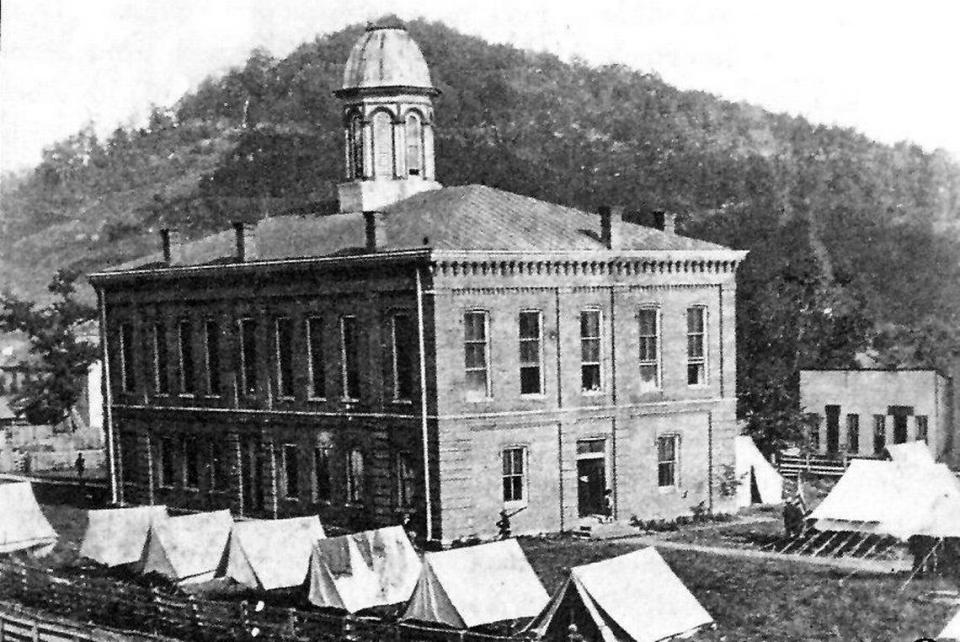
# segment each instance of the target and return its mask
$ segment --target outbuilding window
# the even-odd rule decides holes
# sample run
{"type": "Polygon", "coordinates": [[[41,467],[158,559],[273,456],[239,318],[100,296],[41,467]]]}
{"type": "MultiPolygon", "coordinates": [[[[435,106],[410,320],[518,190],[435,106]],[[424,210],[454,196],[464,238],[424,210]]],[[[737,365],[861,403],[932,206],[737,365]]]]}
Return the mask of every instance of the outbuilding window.
{"type": "Polygon", "coordinates": [[[917,440],[928,444],[928,417],[923,415],[918,415],[915,417],[916,423],[916,428],[917,440]]]}
{"type": "Polygon", "coordinates": [[[847,451],[855,454],[859,452],[859,432],[860,426],[858,414],[847,414],[847,451]]]}
{"type": "Polygon", "coordinates": [[[886,416],[877,414],[873,416],[874,424],[874,454],[880,455],[884,451],[886,444],[885,422],[886,416]]]}

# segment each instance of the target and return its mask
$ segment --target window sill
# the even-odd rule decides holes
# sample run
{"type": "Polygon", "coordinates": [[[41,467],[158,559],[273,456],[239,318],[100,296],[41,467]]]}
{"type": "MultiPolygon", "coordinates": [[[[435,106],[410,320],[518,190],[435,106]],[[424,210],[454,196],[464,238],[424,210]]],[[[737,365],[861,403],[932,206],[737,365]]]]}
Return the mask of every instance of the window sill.
{"type": "Polygon", "coordinates": [[[465,400],[468,403],[488,403],[494,400],[494,396],[487,396],[485,397],[466,397],[465,400]]]}
{"type": "Polygon", "coordinates": [[[503,510],[511,510],[523,508],[527,508],[529,504],[527,500],[514,500],[510,501],[503,501],[503,510]]]}
{"type": "Polygon", "coordinates": [[[391,400],[391,403],[396,405],[411,406],[413,405],[413,399],[402,399],[398,398],[391,400]]]}
{"type": "Polygon", "coordinates": [[[606,393],[603,389],[595,390],[587,390],[581,389],[581,393],[583,396],[596,397],[602,396],[606,393]]]}
{"type": "Polygon", "coordinates": [[[663,494],[669,494],[679,492],[680,488],[679,485],[672,485],[668,486],[658,486],[658,493],[663,494]]]}
{"type": "Polygon", "coordinates": [[[549,398],[548,394],[542,392],[540,393],[521,393],[520,398],[524,400],[529,400],[540,401],[545,400],[549,398]]]}
{"type": "Polygon", "coordinates": [[[307,398],[308,403],[309,402],[320,403],[326,403],[328,398],[324,397],[312,397],[312,396],[307,398]]]}
{"type": "Polygon", "coordinates": [[[218,394],[204,394],[203,398],[211,400],[217,400],[222,399],[222,395],[218,394]]]}

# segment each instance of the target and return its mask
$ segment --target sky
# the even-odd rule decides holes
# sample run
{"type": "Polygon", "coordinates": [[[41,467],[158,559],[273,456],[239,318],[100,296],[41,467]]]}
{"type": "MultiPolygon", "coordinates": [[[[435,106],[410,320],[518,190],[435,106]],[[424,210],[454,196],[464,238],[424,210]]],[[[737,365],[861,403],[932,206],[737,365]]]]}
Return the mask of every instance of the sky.
{"type": "Polygon", "coordinates": [[[163,0],[3,0],[0,12],[0,170],[22,169],[39,163],[43,148],[92,122],[99,134],[142,122],[152,105],[170,105],[205,78],[242,64],[253,47],[264,47],[280,58],[306,40],[391,13],[406,19],[424,17],[489,41],[555,53],[565,60],[577,57],[591,64],[618,63],[658,75],[679,88],[704,90],[732,100],[744,100],[774,111],[802,115],[814,122],[854,128],[883,143],[910,140],[929,150],[944,148],[960,158],[960,3],[953,0],[806,0],[800,3],[765,0],[512,0],[392,0],[163,0]]]}

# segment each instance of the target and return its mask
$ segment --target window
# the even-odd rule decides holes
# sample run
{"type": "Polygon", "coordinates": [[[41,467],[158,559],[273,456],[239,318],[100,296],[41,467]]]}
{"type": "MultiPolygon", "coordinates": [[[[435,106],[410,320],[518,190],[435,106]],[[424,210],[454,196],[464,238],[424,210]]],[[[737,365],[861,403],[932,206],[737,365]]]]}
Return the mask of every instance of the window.
{"type": "Polygon", "coordinates": [[[525,471],[526,447],[513,447],[502,450],[502,477],[503,499],[504,503],[525,501],[525,471]]]}
{"type": "Polygon", "coordinates": [[[657,441],[658,463],[658,487],[669,487],[678,486],[679,435],[667,435],[658,437],[657,441]]]}
{"type": "Polygon", "coordinates": [[[201,451],[195,438],[183,436],[181,440],[180,448],[184,482],[184,487],[195,489],[199,488],[199,482],[202,468],[201,451]]]}
{"type": "Polygon", "coordinates": [[[707,380],[705,344],[706,332],[706,310],[703,306],[687,308],[687,379],[688,385],[705,385],[707,380]]]}
{"type": "Polygon", "coordinates": [[[346,470],[346,494],[348,503],[358,504],[363,502],[364,492],[364,460],[362,452],[357,449],[352,449],[347,453],[346,470]]]}
{"type": "Polygon", "coordinates": [[[317,501],[330,501],[331,497],[331,484],[329,460],[330,460],[330,447],[321,446],[314,449],[314,469],[316,488],[316,497],[317,501]]]}
{"type": "Polygon", "coordinates": [[[916,422],[917,436],[917,440],[928,444],[928,416],[918,415],[915,418],[916,422]]]}
{"type": "Polygon", "coordinates": [[[124,483],[131,483],[137,481],[137,437],[135,433],[125,432],[121,432],[119,435],[121,478],[124,483]]]}
{"type": "Polygon", "coordinates": [[[241,319],[239,323],[240,337],[240,391],[243,396],[255,396],[257,391],[256,344],[256,322],[253,318],[241,319]]]}
{"type": "Polygon", "coordinates": [[[596,392],[602,390],[601,377],[601,360],[600,356],[601,342],[601,310],[583,310],[580,315],[581,359],[581,370],[582,390],[588,392],[596,392]]]}
{"type": "Polygon", "coordinates": [[[519,351],[520,373],[520,394],[525,395],[532,395],[543,394],[543,381],[541,365],[541,322],[542,316],[540,311],[522,311],[519,315],[519,351]]]}
{"type": "Polygon", "coordinates": [[[396,314],[392,318],[394,400],[411,400],[413,394],[416,347],[418,343],[418,338],[410,316],[406,314],[396,314]]]}
{"type": "Polygon", "coordinates": [[[293,323],[290,318],[283,317],[275,320],[275,341],[277,376],[277,388],[281,397],[294,397],[293,359],[293,348],[292,343],[293,323]]]}
{"type": "Polygon", "coordinates": [[[468,398],[481,398],[490,396],[488,369],[488,343],[487,339],[488,317],[486,311],[471,311],[464,314],[464,332],[466,389],[468,398]]]}
{"type": "Polygon", "coordinates": [[[225,453],[220,450],[219,443],[216,439],[210,439],[208,443],[208,449],[210,465],[210,477],[209,481],[211,490],[224,490],[229,488],[229,471],[228,464],[225,453]]]}
{"type": "Polygon", "coordinates": [[[284,444],[282,450],[282,459],[283,485],[285,497],[289,500],[296,500],[299,496],[299,450],[296,444],[284,444]]]}
{"type": "Polygon", "coordinates": [[[351,117],[348,133],[349,162],[348,166],[349,178],[360,179],[364,177],[363,164],[363,124],[361,116],[357,113],[351,117]]]}
{"type": "Polygon", "coordinates": [[[168,437],[161,437],[157,443],[157,453],[159,480],[160,487],[173,487],[175,478],[174,457],[172,438],[168,437]]]}
{"type": "Polygon", "coordinates": [[[408,175],[420,175],[422,170],[422,125],[419,116],[415,114],[408,114],[405,126],[406,152],[406,164],[408,175]]]}
{"type": "Polygon", "coordinates": [[[657,390],[660,386],[659,341],[659,308],[641,308],[638,316],[639,326],[639,351],[640,385],[641,391],[657,390]]]}
{"type": "Polygon", "coordinates": [[[814,451],[818,451],[820,442],[820,429],[822,421],[822,416],[817,413],[810,413],[807,415],[809,442],[809,447],[814,451]]]}
{"type": "Polygon", "coordinates": [[[384,111],[377,111],[372,118],[373,166],[375,178],[392,178],[394,173],[393,125],[391,115],[384,111]]]}
{"type": "Polygon", "coordinates": [[[168,358],[168,354],[164,324],[159,322],[154,324],[153,342],[154,344],[154,369],[155,389],[158,394],[169,394],[168,358]]]}
{"type": "Polygon", "coordinates": [[[190,321],[181,321],[178,328],[178,337],[180,368],[180,393],[186,395],[193,395],[195,392],[195,376],[193,359],[192,336],[192,327],[190,321]]]}
{"type": "Polygon", "coordinates": [[[855,414],[848,414],[846,419],[847,427],[847,451],[851,453],[859,453],[859,415],[855,414]]]}
{"type": "Polygon", "coordinates": [[[882,453],[885,447],[886,438],[885,437],[885,415],[874,415],[874,453],[878,455],[882,453]]]}
{"type": "Polygon", "coordinates": [[[323,319],[318,317],[311,317],[307,321],[308,357],[309,379],[309,397],[317,399],[326,397],[325,388],[326,381],[325,376],[324,342],[323,337],[323,319]]]}
{"type": "Polygon", "coordinates": [[[340,318],[341,358],[341,370],[343,397],[349,400],[357,400],[360,396],[359,365],[359,352],[356,316],[345,316],[340,318]]]}
{"type": "Polygon", "coordinates": [[[120,369],[122,392],[134,392],[136,385],[133,351],[134,346],[133,323],[122,323],[120,330],[120,369]]]}
{"type": "Polygon", "coordinates": [[[206,374],[207,394],[211,396],[216,396],[220,394],[220,364],[219,341],[219,324],[213,320],[207,320],[205,324],[204,357],[206,374]]]}
{"type": "Polygon", "coordinates": [[[409,454],[405,452],[398,452],[395,458],[396,504],[398,508],[410,508],[413,504],[414,486],[415,478],[413,461],[409,454]]]}

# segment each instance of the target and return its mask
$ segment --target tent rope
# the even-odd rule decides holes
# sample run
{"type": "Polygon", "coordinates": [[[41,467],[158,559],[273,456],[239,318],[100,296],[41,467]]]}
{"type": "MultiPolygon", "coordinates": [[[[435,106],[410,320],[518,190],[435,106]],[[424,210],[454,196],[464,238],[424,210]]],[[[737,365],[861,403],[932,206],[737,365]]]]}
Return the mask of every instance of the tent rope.
{"type": "Polygon", "coordinates": [[[898,593],[902,593],[908,585],[921,570],[925,568],[928,561],[944,543],[944,539],[940,538],[937,542],[923,558],[919,565],[915,564],[912,572],[899,588],[898,593]]]}

